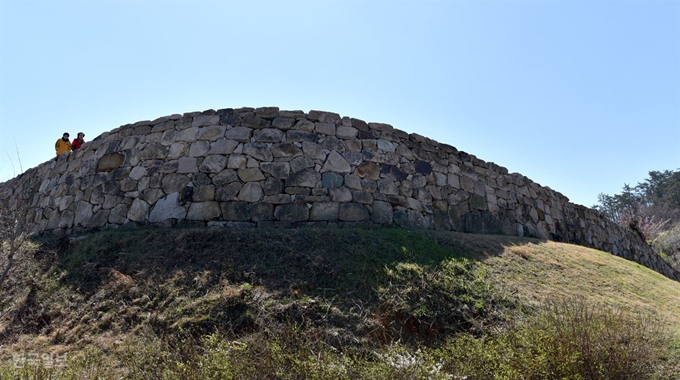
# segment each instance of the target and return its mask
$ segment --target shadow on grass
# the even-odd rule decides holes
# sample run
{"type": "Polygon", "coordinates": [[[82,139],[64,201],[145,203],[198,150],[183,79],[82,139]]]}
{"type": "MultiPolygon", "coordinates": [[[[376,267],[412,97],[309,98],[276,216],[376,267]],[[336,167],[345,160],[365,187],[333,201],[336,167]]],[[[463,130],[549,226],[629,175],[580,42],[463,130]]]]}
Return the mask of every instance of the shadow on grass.
{"type": "MultiPolygon", "coordinates": [[[[126,229],[97,232],[65,240],[43,238],[39,242],[45,251],[56,252],[41,270],[58,272],[59,289],[35,302],[45,306],[46,322],[34,329],[47,331],[59,325],[75,334],[111,332],[122,333],[134,331],[146,323],[157,335],[172,334],[182,329],[198,336],[218,330],[238,335],[265,328],[271,321],[324,328],[332,325],[339,330],[353,329],[352,336],[368,336],[376,330],[382,331],[381,339],[389,340],[396,320],[401,331],[409,324],[437,326],[437,331],[445,331],[451,305],[442,302],[458,302],[457,297],[470,288],[453,291],[448,288],[451,275],[459,276],[459,289],[479,279],[467,277],[470,266],[448,267],[444,264],[452,259],[479,260],[502,253],[505,246],[527,244],[539,240],[496,235],[479,235],[395,228],[175,229],[126,229]],[[442,276],[435,269],[449,270],[442,276]],[[78,307],[75,312],[65,313],[74,306],[78,307]]],[[[468,320],[479,317],[465,308],[475,308],[480,299],[469,298],[462,311],[468,320]]],[[[459,319],[454,324],[464,325],[459,319]]]]}
{"type": "Polygon", "coordinates": [[[405,262],[432,267],[449,258],[465,258],[476,260],[501,254],[507,245],[520,245],[540,240],[497,235],[473,235],[438,231],[408,230],[400,228],[374,228],[368,229],[346,228],[292,228],[286,229],[154,229],[106,231],[86,236],[60,255],[59,267],[66,272],[65,283],[86,292],[94,291],[109,279],[106,275],[113,270],[132,277],[142,274],[170,278],[178,271],[186,273],[212,273],[212,282],[221,277],[235,283],[247,282],[280,291],[299,289],[323,291],[330,295],[334,292],[354,292],[374,288],[385,267],[405,262]]]}

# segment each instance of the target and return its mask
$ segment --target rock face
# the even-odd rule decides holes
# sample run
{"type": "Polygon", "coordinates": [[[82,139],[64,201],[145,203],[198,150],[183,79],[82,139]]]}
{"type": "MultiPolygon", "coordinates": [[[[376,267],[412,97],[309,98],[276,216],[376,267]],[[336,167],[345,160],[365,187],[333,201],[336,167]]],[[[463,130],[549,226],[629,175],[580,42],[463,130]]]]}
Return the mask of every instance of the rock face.
{"type": "Polygon", "coordinates": [[[384,123],[370,123],[325,111],[284,111],[273,107],[211,110],[169,116],[122,126],[85,143],[81,150],[48,161],[0,185],[0,202],[10,207],[29,206],[26,222],[31,233],[54,231],[76,233],[85,230],[149,224],[172,226],[182,221],[190,221],[192,225],[278,226],[313,225],[398,225],[404,227],[529,236],[573,243],[604,250],[654,269],[669,277],[680,280],[680,276],[634,234],[606,220],[594,210],[570,203],[563,195],[493,163],[485,162],[472,155],[416,134],[409,134],[384,123]]]}

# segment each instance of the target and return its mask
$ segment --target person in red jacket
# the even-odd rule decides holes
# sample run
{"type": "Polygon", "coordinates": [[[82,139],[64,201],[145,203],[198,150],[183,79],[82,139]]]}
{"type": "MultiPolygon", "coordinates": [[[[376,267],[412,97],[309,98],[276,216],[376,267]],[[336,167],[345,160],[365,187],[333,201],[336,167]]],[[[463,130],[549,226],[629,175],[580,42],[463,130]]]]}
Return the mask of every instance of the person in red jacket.
{"type": "Polygon", "coordinates": [[[79,132],[77,135],[77,138],[71,143],[71,147],[72,151],[74,151],[79,150],[84,142],[84,136],[85,136],[83,132],[79,132]]]}

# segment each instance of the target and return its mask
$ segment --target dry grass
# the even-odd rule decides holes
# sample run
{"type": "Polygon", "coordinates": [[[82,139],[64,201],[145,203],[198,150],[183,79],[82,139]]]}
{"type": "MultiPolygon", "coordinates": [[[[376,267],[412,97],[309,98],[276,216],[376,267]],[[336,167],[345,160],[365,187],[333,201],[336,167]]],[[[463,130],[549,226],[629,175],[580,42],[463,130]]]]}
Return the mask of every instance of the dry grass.
{"type": "MultiPolygon", "coordinates": [[[[620,310],[663,317],[668,326],[680,336],[680,284],[636,264],[599,251],[571,245],[517,237],[473,235],[448,232],[345,228],[339,229],[237,230],[188,229],[115,231],[90,235],[69,245],[51,241],[35,242],[41,247],[18,266],[25,269],[11,279],[12,291],[0,295],[0,322],[4,328],[0,337],[0,369],[15,352],[95,352],[115,369],[117,360],[142,360],[133,356],[144,346],[174,350],[177,336],[199,341],[216,332],[227,342],[250,341],[248,356],[262,350],[278,356],[278,350],[267,343],[285,344],[292,335],[302,356],[306,347],[325,347],[331,351],[314,351],[344,361],[338,353],[359,351],[361,365],[372,365],[371,352],[396,341],[437,346],[461,331],[462,327],[478,334],[511,314],[502,308],[514,305],[500,288],[510,291],[529,305],[540,305],[550,299],[575,298],[620,310]],[[452,310],[460,311],[464,319],[451,320],[452,310]]],[[[153,351],[148,355],[160,355],[158,360],[177,360],[176,353],[153,351]]]]}
{"type": "Polygon", "coordinates": [[[670,328],[680,336],[680,283],[669,279],[643,266],[604,252],[574,245],[545,241],[538,241],[527,244],[515,244],[507,245],[502,254],[487,258],[484,262],[489,265],[499,283],[514,292],[530,304],[542,304],[548,297],[584,299],[593,304],[629,311],[653,314],[666,320],[670,328]]]}

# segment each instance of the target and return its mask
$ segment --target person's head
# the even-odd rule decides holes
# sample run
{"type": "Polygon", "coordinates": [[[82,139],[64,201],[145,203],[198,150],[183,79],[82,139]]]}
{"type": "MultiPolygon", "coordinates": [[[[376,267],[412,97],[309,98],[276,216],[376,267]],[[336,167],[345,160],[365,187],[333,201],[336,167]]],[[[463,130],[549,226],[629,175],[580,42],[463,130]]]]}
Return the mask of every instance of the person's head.
{"type": "Polygon", "coordinates": [[[83,132],[79,132],[77,135],[77,138],[82,139],[86,136],[85,135],[83,132]]]}
{"type": "Polygon", "coordinates": [[[68,140],[70,135],[68,134],[70,133],[65,132],[62,137],[63,140],[68,140]]]}

